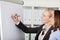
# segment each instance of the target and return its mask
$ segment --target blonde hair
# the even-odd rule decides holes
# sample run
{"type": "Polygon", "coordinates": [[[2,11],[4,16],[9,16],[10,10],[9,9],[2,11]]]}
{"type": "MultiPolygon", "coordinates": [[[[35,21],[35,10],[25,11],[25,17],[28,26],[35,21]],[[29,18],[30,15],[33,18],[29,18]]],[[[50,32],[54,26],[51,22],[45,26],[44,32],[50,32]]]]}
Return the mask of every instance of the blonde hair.
{"type": "Polygon", "coordinates": [[[54,17],[54,8],[45,8],[46,11],[49,11],[50,15],[50,17],[54,17]]]}

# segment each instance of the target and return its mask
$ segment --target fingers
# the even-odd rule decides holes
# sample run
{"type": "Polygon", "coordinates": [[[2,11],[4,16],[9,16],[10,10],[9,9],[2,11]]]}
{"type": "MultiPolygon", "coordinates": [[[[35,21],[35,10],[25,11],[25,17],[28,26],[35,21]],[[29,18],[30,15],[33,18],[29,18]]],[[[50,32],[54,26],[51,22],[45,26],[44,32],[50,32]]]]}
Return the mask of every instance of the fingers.
{"type": "Polygon", "coordinates": [[[14,15],[13,13],[11,17],[15,23],[18,23],[19,22],[19,18],[18,20],[19,15],[16,13],[14,15]]]}
{"type": "Polygon", "coordinates": [[[16,12],[14,15],[13,13],[11,17],[14,19],[14,18],[18,18],[19,16],[16,12]]]}

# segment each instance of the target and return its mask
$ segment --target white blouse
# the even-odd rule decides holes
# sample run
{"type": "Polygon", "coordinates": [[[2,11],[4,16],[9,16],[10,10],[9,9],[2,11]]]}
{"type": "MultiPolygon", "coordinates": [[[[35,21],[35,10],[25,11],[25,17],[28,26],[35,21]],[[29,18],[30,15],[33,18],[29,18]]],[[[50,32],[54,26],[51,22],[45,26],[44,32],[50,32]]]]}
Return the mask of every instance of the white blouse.
{"type": "MultiPolygon", "coordinates": [[[[39,36],[38,40],[43,40],[44,37],[48,31],[50,29],[51,25],[48,27],[47,27],[45,32],[43,36],[42,34],[42,30],[39,36]]],[[[46,28],[45,27],[44,25],[42,29],[46,28]]]]}

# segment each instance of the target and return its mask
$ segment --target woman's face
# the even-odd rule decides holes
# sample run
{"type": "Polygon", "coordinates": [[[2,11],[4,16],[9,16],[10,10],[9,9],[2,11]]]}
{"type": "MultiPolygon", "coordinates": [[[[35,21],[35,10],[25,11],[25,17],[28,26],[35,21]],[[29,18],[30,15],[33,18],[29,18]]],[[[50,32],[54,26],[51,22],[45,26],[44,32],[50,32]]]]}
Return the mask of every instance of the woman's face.
{"type": "Polygon", "coordinates": [[[42,23],[45,24],[49,22],[50,20],[49,21],[50,17],[49,18],[50,15],[49,10],[48,12],[47,10],[43,12],[41,19],[42,23]]]}

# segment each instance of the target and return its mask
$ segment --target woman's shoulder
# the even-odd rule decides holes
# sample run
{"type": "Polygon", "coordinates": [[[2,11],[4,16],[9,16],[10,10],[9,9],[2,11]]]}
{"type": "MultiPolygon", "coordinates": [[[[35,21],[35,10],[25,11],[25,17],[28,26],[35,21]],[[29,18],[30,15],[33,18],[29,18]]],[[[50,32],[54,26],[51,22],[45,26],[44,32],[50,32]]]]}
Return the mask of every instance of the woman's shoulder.
{"type": "Polygon", "coordinates": [[[52,29],[52,32],[51,32],[49,40],[58,40],[56,39],[60,40],[60,30],[55,31],[55,33],[52,29]]]}
{"type": "Polygon", "coordinates": [[[55,37],[56,37],[60,36],[60,30],[58,28],[57,31],[53,31],[52,29],[51,35],[55,37]]]}

